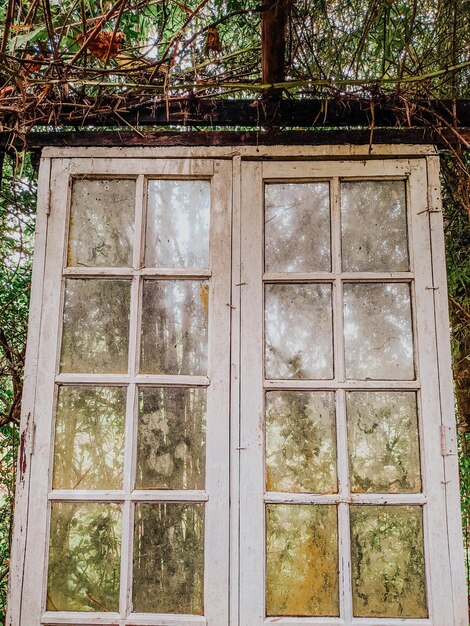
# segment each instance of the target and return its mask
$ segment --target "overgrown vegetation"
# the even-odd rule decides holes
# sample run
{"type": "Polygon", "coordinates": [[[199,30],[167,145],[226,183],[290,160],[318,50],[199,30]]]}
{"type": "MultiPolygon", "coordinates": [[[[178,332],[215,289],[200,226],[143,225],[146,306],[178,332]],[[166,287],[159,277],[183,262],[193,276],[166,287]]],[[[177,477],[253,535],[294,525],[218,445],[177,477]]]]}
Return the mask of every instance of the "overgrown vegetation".
{"type": "MultiPolygon", "coordinates": [[[[467,578],[470,586],[470,413],[470,225],[465,209],[469,201],[470,189],[466,180],[453,160],[447,155],[442,160],[443,174],[443,198],[445,225],[449,298],[449,305],[451,324],[453,361],[459,440],[459,452],[461,487],[461,498],[464,536],[467,549],[467,578]]],[[[470,156],[468,153],[465,160],[467,167],[470,163],[470,156]]]]}
{"type": "MultiPolygon", "coordinates": [[[[121,0],[112,3],[69,0],[0,0],[0,17],[5,19],[0,51],[0,112],[3,128],[20,134],[35,125],[81,125],[93,123],[100,115],[112,115],[115,124],[125,124],[125,113],[171,101],[185,103],[216,97],[253,97],[272,88],[264,83],[261,68],[261,17],[277,0],[121,0]]],[[[386,106],[396,112],[398,122],[405,126],[417,121],[454,135],[459,127],[451,106],[445,119],[432,114],[426,103],[427,99],[464,98],[470,96],[470,5],[464,0],[394,0],[336,0],[328,3],[321,0],[287,0],[288,13],[285,81],[277,85],[286,97],[334,98],[342,102],[359,101],[371,106],[372,120],[374,106],[386,106]]]]}
{"type": "Polygon", "coordinates": [[[4,613],[8,579],[10,547],[20,412],[30,289],[36,194],[36,176],[28,158],[21,166],[7,158],[4,164],[0,192],[0,616],[4,613]]]}

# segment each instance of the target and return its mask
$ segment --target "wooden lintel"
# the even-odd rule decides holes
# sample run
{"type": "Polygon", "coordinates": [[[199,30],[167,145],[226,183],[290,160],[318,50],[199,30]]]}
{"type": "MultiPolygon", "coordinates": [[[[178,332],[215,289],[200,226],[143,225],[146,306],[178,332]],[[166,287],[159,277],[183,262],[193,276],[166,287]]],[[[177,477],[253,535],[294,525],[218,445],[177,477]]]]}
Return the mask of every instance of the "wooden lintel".
{"type": "MultiPolygon", "coordinates": [[[[407,114],[404,109],[389,103],[374,103],[364,100],[353,101],[305,99],[231,100],[215,99],[211,100],[187,99],[180,102],[170,102],[167,109],[166,103],[148,104],[114,114],[111,107],[107,109],[106,101],[102,101],[102,112],[97,114],[89,113],[84,121],[87,126],[123,127],[129,129],[126,125],[144,127],[158,126],[211,127],[257,127],[318,129],[332,127],[368,127],[373,123],[375,127],[399,127],[431,125],[436,115],[449,124],[453,123],[451,101],[418,101],[407,114]]],[[[73,116],[73,104],[68,109],[66,103],[62,103],[61,108],[56,117],[56,124],[65,127],[82,127],[82,119],[75,120],[73,116]]],[[[470,100],[460,100],[455,103],[456,115],[459,127],[470,127],[470,100]]]]}
{"type": "MultiPolygon", "coordinates": [[[[229,146],[316,145],[329,145],[412,144],[416,145],[433,144],[439,147],[448,147],[448,142],[455,143],[455,136],[447,132],[443,136],[428,130],[416,129],[377,129],[372,133],[368,130],[277,131],[253,132],[212,131],[206,132],[201,131],[183,132],[147,131],[140,133],[129,131],[90,131],[68,132],[31,132],[25,138],[25,144],[16,139],[16,147],[37,151],[47,146],[60,147],[137,147],[150,146],[154,147],[177,146],[229,146]]],[[[0,148],[7,149],[12,137],[6,133],[0,133],[0,148]]],[[[460,130],[461,135],[465,141],[470,142],[470,128],[460,130]]]]}

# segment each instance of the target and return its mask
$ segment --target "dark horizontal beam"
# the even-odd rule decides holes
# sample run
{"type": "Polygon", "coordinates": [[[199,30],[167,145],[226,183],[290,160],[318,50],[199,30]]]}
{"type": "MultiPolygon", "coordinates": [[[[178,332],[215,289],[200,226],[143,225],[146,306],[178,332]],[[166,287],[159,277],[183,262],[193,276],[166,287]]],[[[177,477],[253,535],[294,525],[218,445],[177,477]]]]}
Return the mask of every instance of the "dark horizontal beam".
{"type": "MultiPolygon", "coordinates": [[[[30,132],[25,138],[27,150],[37,151],[46,146],[61,147],[83,147],[198,146],[315,145],[342,145],[397,144],[434,144],[439,147],[448,147],[448,142],[455,143],[455,136],[448,134],[442,136],[435,132],[422,129],[377,129],[372,132],[368,130],[343,130],[292,131],[282,131],[272,130],[256,132],[211,131],[205,132],[201,131],[181,132],[149,131],[138,133],[129,131],[30,132]]],[[[0,133],[0,147],[7,147],[11,138],[7,133],[0,133]]],[[[461,134],[465,141],[470,142],[470,129],[462,129],[461,134]]],[[[18,142],[17,147],[23,147],[18,142]]]]}
{"type": "MultiPolygon", "coordinates": [[[[187,126],[206,127],[210,126],[223,127],[278,127],[301,128],[340,127],[360,126],[365,127],[425,126],[440,120],[448,125],[453,123],[453,101],[418,101],[406,108],[403,102],[374,102],[355,100],[282,99],[234,100],[188,98],[183,101],[150,103],[126,109],[118,109],[114,112],[112,102],[101,101],[98,112],[90,111],[85,114],[81,108],[80,118],[73,103],[63,102],[54,119],[57,125],[72,126],[123,126],[127,123],[132,126],[187,126]]],[[[470,99],[457,101],[455,105],[456,122],[458,127],[470,127],[470,99]]]]}

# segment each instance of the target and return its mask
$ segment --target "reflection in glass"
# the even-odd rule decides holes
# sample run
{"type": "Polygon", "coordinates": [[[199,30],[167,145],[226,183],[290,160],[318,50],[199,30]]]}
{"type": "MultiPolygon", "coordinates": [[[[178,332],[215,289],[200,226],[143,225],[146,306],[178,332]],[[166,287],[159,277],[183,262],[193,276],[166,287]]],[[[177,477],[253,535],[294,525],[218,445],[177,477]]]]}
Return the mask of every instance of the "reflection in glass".
{"type": "Polygon", "coordinates": [[[141,360],[141,372],[153,374],[207,375],[208,307],[208,283],[204,281],[179,280],[175,281],[160,281],[144,281],[143,297],[141,360]]]}
{"type": "Polygon", "coordinates": [[[122,489],[122,479],[124,448],[124,432],[126,401],[126,389],[121,387],[63,386],[59,388],[56,415],[54,457],[53,489],[122,489]]]}
{"type": "Polygon", "coordinates": [[[53,502],[52,506],[49,555],[47,611],[117,611],[119,607],[121,532],[121,505],[106,503],[63,503],[53,502]]]}
{"type": "Polygon", "coordinates": [[[365,181],[343,182],[341,186],[341,211],[342,257],[343,271],[405,271],[409,270],[407,238],[406,209],[406,197],[405,180],[382,180],[380,181],[365,181]]]}
{"type": "Polygon", "coordinates": [[[352,572],[353,592],[353,612],[355,617],[427,618],[426,591],[422,520],[422,509],[418,506],[401,506],[350,506],[351,524],[352,572]]]}
{"type": "Polygon", "coordinates": [[[337,514],[336,505],[292,505],[277,504],[266,506],[267,567],[266,616],[339,616],[338,553],[337,514]]]}
{"type": "Polygon", "coordinates": [[[200,615],[204,614],[204,505],[191,503],[151,504],[136,504],[135,515],[134,539],[133,596],[133,607],[135,612],[173,613],[200,615]]]}
{"type": "Polygon", "coordinates": [[[416,396],[415,392],[374,392],[351,392],[347,394],[347,412],[349,459],[351,490],[355,492],[396,493],[419,492],[421,488],[416,396]]]}
{"type": "Polygon", "coordinates": [[[145,260],[145,267],[184,268],[209,268],[210,181],[192,180],[151,180],[148,184],[148,199],[145,260]]]}
{"type": "Polygon", "coordinates": [[[135,194],[136,180],[111,180],[74,179],[72,189],[71,209],[69,233],[68,266],[91,266],[128,267],[132,265],[134,226],[135,194]]]}
{"type": "Polygon", "coordinates": [[[60,368],[62,372],[83,373],[126,373],[128,368],[128,345],[130,302],[130,281],[120,280],[80,279],[67,279],[65,289],[64,317],[60,368]]]}
{"type": "Polygon", "coordinates": [[[410,380],[414,378],[413,354],[410,290],[409,285],[404,283],[363,283],[363,284],[344,284],[344,324],[346,375],[348,379],[357,379],[410,380]]]}
{"type": "Polygon", "coordinates": [[[330,249],[330,213],[329,184],[326,182],[267,184],[265,188],[265,271],[270,272],[296,272],[331,271],[330,249]]]}
{"type": "Polygon", "coordinates": [[[273,391],[266,393],[266,435],[267,491],[293,492],[332,493],[337,492],[336,463],[336,438],[334,393],[326,392],[273,391]]]}
{"type": "Polygon", "coordinates": [[[327,379],[333,377],[333,352],[331,284],[273,284],[266,285],[265,302],[265,329],[266,377],[274,379],[285,378],[316,378],[327,379]]]}
{"type": "Polygon", "coordinates": [[[205,441],[206,393],[204,389],[190,388],[153,388],[141,390],[139,396],[139,414],[137,444],[137,468],[136,489],[204,489],[205,467],[205,441]]]}

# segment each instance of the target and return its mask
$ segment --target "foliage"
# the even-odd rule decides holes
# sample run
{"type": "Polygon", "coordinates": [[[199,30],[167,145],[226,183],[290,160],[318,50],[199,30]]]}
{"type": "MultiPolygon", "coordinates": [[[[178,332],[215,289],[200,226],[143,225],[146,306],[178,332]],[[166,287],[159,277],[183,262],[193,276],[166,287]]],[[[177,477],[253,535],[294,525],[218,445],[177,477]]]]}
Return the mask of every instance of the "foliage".
{"type": "Polygon", "coordinates": [[[19,422],[19,409],[22,387],[22,371],[24,363],[27,318],[28,314],[32,255],[32,238],[34,227],[35,197],[35,177],[29,161],[24,162],[23,170],[17,172],[16,165],[11,159],[6,159],[3,170],[3,175],[0,192],[0,230],[2,234],[0,240],[0,427],[9,422],[19,422]]]}
{"type": "MultiPolygon", "coordinates": [[[[449,154],[444,154],[441,160],[443,175],[443,198],[446,234],[447,267],[454,375],[456,398],[456,409],[459,428],[459,451],[461,487],[461,499],[463,519],[463,527],[466,547],[470,550],[470,322],[470,224],[466,212],[469,205],[470,188],[464,174],[449,154]]],[[[467,552],[467,578],[470,586],[470,557],[467,552]]],[[[466,153],[464,158],[467,168],[470,163],[470,153],[466,153]]]]}
{"type": "Polygon", "coordinates": [[[0,243],[0,620],[5,608],[14,490],[19,427],[19,416],[21,399],[31,273],[32,249],[32,237],[34,226],[35,194],[35,175],[28,158],[21,166],[11,159],[7,158],[3,168],[3,176],[0,189],[0,243]]]}
{"type": "MultiPolygon", "coordinates": [[[[123,114],[141,106],[171,99],[181,100],[238,94],[245,97],[268,90],[272,85],[261,84],[261,18],[276,0],[118,0],[114,3],[70,0],[0,0],[0,15],[6,16],[0,52],[0,114],[5,128],[21,132],[38,123],[51,125],[88,123],[99,113],[113,113],[116,120],[123,122],[123,114]]],[[[333,0],[290,0],[286,57],[287,77],[280,85],[288,97],[327,96],[345,100],[362,99],[378,104],[386,102],[400,112],[404,124],[414,115],[429,122],[429,110],[417,106],[417,99],[469,97],[470,4],[464,0],[445,2],[441,0],[333,0]]]]}
{"type": "Polygon", "coordinates": [[[17,425],[13,423],[4,424],[0,429],[0,624],[6,608],[6,596],[8,580],[11,536],[13,507],[14,503],[14,492],[16,473],[16,460],[18,445],[18,437],[19,431],[17,425]]]}

